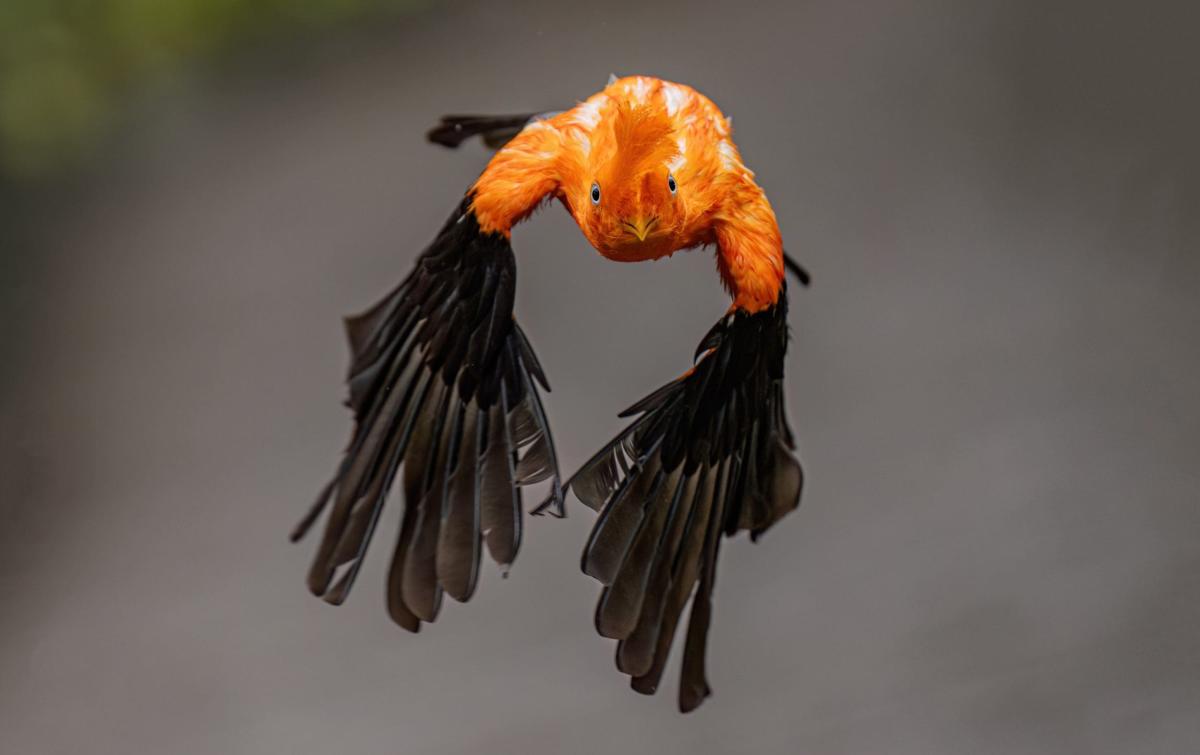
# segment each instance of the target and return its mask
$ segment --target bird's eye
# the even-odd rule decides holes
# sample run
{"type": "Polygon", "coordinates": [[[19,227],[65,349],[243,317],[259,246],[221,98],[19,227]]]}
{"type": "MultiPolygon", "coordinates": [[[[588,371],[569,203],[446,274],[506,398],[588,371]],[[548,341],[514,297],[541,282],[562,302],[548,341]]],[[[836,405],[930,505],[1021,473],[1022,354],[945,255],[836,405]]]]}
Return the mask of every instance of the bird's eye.
{"type": "Polygon", "coordinates": [[[594,182],[591,188],[591,200],[593,204],[598,205],[599,203],[601,194],[599,184],[594,182]]]}
{"type": "Polygon", "coordinates": [[[668,174],[668,187],[672,195],[676,194],[677,189],[677,185],[676,181],[673,176],[673,175],[668,174]]]}

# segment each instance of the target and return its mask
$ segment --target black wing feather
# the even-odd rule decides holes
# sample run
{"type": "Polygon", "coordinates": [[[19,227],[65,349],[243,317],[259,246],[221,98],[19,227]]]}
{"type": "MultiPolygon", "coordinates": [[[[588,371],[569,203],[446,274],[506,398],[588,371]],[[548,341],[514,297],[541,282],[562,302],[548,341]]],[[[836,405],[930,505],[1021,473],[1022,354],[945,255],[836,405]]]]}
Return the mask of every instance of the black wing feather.
{"type": "Polygon", "coordinates": [[[786,320],[787,302],[785,289],[774,306],[754,314],[738,310],[721,319],[700,342],[692,371],[652,393],[621,414],[638,419],[590,459],[567,484],[585,504],[600,512],[582,558],[583,571],[605,584],[596,611],[596,629],[604,636],[618,639],[617,665],[637,691],[649,694],[657,689],[683,608],[692,599],[678,701],[684,713],[697,707],[709,693],[704,663],[720,537],[746,528],[754,539],[797,506],[804,476],[792,453],[793,437],[786,421],[781,383],[788,335],[786,320]]]}
{"type": "Polygon", "coordinates": [[[396,475],[402,465],[405,510],[388,577],[387,602],[391,618],[412,632],[437,617],[443,592],[462,602],[470,598],[477,582],[483,544],[495,560],[507,568],[519,550],[522,517],[520,487],[553,478],[549,505],[562,512],[562,490],[552,438],[537,386],[548,390],[544,373],[512,313],[516,280],[515,260],[507,238],[480,230],[467,198],[445,224],[434,243],[420,256],[412,273],[379,303],[345,323],[352,352],[348,404],[355,415],[355,430],[339,470],[291,536],[300,539],[332,502],[323,537],[308,576],[310,591],[337,605],[347,598],[396,475]]]}
{"type": "Polygon", "coordinates": [[[449,148],[457,148],[464,141],[476,135],[480,136],[486,146],[492,149],[498,149],[518,134],[532,119],[551,117],[553,112],[507,115],[443,115],[438,124],[428,131],[426,135],[429,141],[449,148]]]}
{"type": "Polygon", "coordinates": [[[463,141],[476,135],[481,135],[486,144],[501,140],[500,144],[507,142],[523,128],[535,114],[520,114],[495,116],[479,115],[446,115],[441,118],[438,124],[426,133],[428,141],[451,148],[457,148],[463,141]]]}

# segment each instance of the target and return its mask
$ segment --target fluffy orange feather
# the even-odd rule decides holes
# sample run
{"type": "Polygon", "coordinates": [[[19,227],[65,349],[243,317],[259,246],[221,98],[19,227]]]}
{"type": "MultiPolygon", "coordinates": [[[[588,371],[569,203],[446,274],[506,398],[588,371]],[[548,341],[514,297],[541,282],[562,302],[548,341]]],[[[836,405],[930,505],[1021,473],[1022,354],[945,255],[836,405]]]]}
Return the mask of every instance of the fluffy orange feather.
{"type": "Polygon", "coordinates": [[[528,216],[547,196],[559,199],[576,221],[585,237],[604,256],[617,261],[638,261],[661,258],[680,250],[712,244],[718,247],[717,268],[735,306],[751,313],[770,307],[778,298],[784,275],[782,240],[773,210],[731,140],[729,121],[711,100],[687,86],[649,77],[627,77],[616,81],[570,110],[532,123],[496,154],[471,190],[472,206],[483,230],[508,235],[513,225],[528,216]]]}

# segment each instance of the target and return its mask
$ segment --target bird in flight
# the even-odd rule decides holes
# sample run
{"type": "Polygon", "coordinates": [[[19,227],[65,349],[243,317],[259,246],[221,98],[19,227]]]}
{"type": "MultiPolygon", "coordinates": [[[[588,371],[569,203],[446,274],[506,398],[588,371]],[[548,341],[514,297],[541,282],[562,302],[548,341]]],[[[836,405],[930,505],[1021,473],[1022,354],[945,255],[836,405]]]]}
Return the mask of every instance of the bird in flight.
{"type": "Polygon", "coordinates": [[[413,633],[438,616],[443,594],[466,602],[475,589],[484,550],[506,570],[518,554],[523,532],[522,487],[549,480],[549,497],[531,512],[563,515],[567,490],[599,514],[582,556],[583,571],[603,584],[594,621],[600,635],[617,640],[616,664],[639,693],[655,692],[683,611],[691,598],[678,701],[681,711],[692,711],[709,695],[704,658],[721,537],[747,530],[753,540],[798,505],[803,479],[785,414],[782,378],[788,337],[786,268],[807,285],[807,273],[785,254],[774,211],[731,139],[730,122],[710,100],[688,86],[642,76],[612,78],[604,89],[565,112],[510,116],[446,116],[428,137],[451,148],[476,135],[498,150],[403,282],[371,309],[346,321],[352,356],[347,385],[356,428],[338,470],[291,536],[297,541],[329,507],[324,533],[308,575],[309,590],[334,605],[344,601],[356,579],[384,503],[399,472],[405,505],[386,584],[390,618],[413,633]],[[510,230],[543,203],[557,199],[600,255],[619,262],[654,260],[684,249],[715,246],[717,271],[733,302],[700,342],[690,369],[621,413],[635,419],[563,484],[540,391],[550,388],[531,344],[512,315],[517,275],[510,230]]]}

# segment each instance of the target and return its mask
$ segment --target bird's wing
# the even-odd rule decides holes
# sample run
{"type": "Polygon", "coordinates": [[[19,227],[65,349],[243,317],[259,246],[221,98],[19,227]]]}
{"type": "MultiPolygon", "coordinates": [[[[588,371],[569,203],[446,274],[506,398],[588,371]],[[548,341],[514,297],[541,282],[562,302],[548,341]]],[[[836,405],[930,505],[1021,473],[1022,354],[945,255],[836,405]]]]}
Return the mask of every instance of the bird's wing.
{"type": "Polygon", "coordinates": [[[386,597],[390,614],[397,623],[414,632],[437,616],[443,592],[458,600],[467,601],[476,586],[483,547],[500,565],[512,564],[522,539],[522,487],[553,477],[552,498],[560,514],[562,496],[555,451],[538,390],[550,388],[527,339],[513,317],[516,263],[507,234],[481,231],[469,196],[455,211],[407,278],[372,309],[346,322],[352,352],[348,404],[356,417],[353,437],[336,474],[291,537],[300,539],[332,501],[321,542],[307,578],[310,590],[332,604],[341,604],[354,583],[393,481],[403,465],[404,514],[389,573],[386,597]]]}
{"type": "Polygon", "coordinates": [[[681,711],[694,710],[710,693],[705,674],[705,653],[720,537],[748,529],[753,540],[799,504],[803,478],[784,411],[783,371],[788,338],[785,262],[774,216],[760,191],[749,182],[732,218],[713,229],[719,248],[718,265],[735,304],[701,341],[693,368],[622,413],[638,418],[590,460],[568,481],[568,487],[599,515],[582,557],[582,570],[604,584],[594,619],[600,635],[619,640],[616,657],[618,669],[631,676],[633,689],[649,695],[657,689],[684,605],[692,598],[678,699],[681,711]]]}
{"type": "Polygon", "coordinates": [[[429,130],[426,135],[428,141],[450,148],[456,148],[469,138],[479,135],[486,146],[497,151],[524,129],[526,125],[535,120],[543,120],[557,115],[559,111],[520,114],[512,115],[443,115],[438,124],[429,130]]]}
{"type": "Polygon", "coordinates": [[[709,693],[703,665],[720,536],[748,529],[754,539],[797,505],[804,476],[792,453],[793,439],[785,418],[782,379],[787,336],[785,296],[772,307],[753,314],[737,309],[720,320],[698,346],[698,361],[687,374],[655,391],[622,414],[638,418],[590,460],[568,481],[568,487],[599,515],[582,557],[582,569],[604,585],[594,619],[599,634],[618,640],[617,668],[631,676],[633,689],[650,695],[659,683],[683,607],[694,593],[684,652],[679,704],[685,712],[695,708],[709,693]]]}

